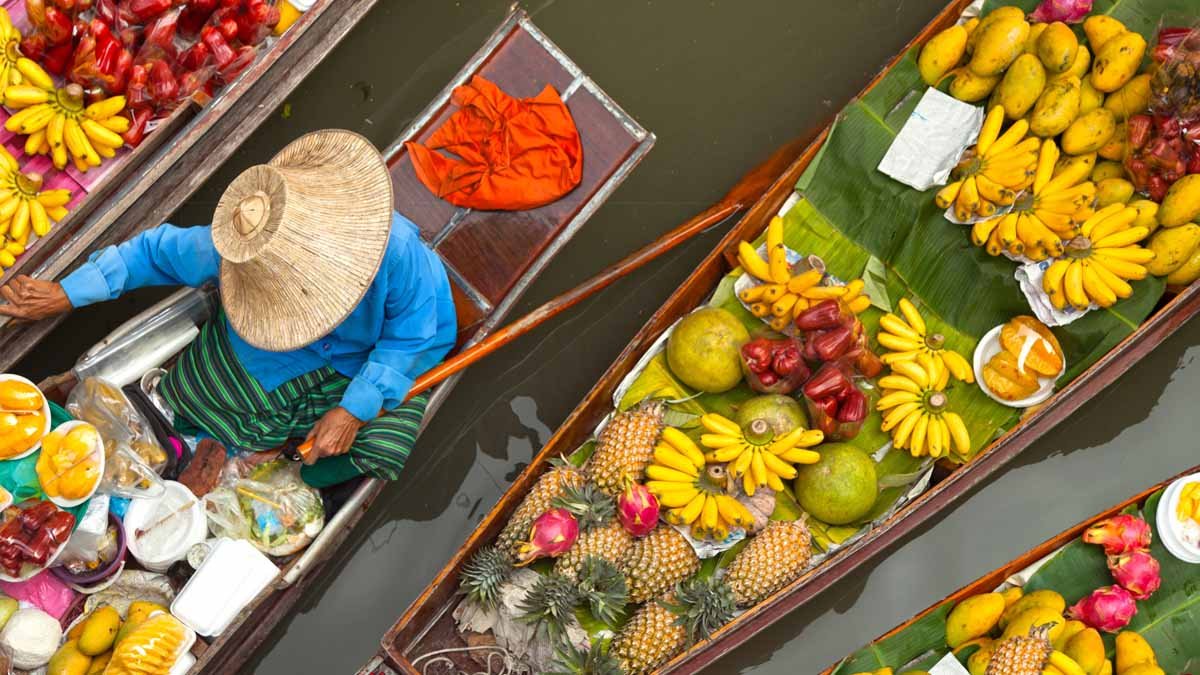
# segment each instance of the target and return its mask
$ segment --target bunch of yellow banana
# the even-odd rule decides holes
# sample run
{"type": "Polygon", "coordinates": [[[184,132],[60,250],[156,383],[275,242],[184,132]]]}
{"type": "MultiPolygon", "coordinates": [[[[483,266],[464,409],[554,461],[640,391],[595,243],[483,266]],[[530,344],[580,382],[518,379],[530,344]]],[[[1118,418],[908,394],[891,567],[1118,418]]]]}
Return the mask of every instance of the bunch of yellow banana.
{"type": "Polygon", "coordinates": [[[786,248],[783,242],[783,219],[777,216],[769,222],[766,233],[768,260],[763,260],[752,244],[744,241],[739,244],[738,259],[745,272],[764,283],[747,288],[739,293],[739,298],[748,305],[754,315],[767,321],[773,330],[782,331],[800,314],[817,302],[828,299],[838,299],[853,313],[860,314],[871,305],[870,298],[862,293],[865,284],[861,279],[852,281],[844,286],[821,286],[824,274],[823,270],[812,269],[793,275],[787,261],[786,248]]]}
{"type": "Polygon", "coordinates": [[[941,360],[923,352],[914,359],[896,361],[890,364],[892,372],[878,381],[883,394],[876,406],[884,415],[882,430],[891,433],[894,447],[908,450],[915,458],[926,455],[936,458],[946,456],[953,450],[964,456],[970,452],[970,438],[962,418],[956,413],[947,409],[948,399],[944,391],[949,379],[949,372],[941,360]]]}
{"type": "Polygon", "coordinates": [[[877,335],[877,340],[881,346],[890,351],[879,358],[886,364],[891,364],[897,361],[912,361],[920,354],[925,353],[942,362],[949,373],[959,380],[970,383],[974,382],[974,374],[971,365],[962,355],[945,347],[945,336],[940,333],[930,333],[924,320],[913,303],[906,298],[901,298],[898,307],[904,318],[891,313],[886,314],[879,320],[880,331],[877,335]]]}
{"type": "Polygon", "coordinates": [[[4,123],[7,130],[28,136],[25,143],[25,154],[49,154],[56,168],[64,169],[69,158],[81,173],[100,165],[103,158],[112,158],[124,143],[121,134],[129,129],[129,119],[118,114],[124,109],[125,101],[123,95],[100,100],[85,107],[82,87],[73,83],[56,90],[50,76],[34,62],[22,57],[17,66],[27,83],[5,87],[3,94],[4,105],[19,110],[4,123]]]}
{"type": "Polygon", "coordinates": [[[728,463],[729,474],[735,479],[741,478],[745,494],[753,496],[758,488],[766,486],[776,491],[784,489],[783,480],[793,479],[798,474],[793,464],[812,464],[820,460],[820,454],[808,449],[822,443],[825,435],[819,430],[806,430],[800,427],[780,437],[775,436],[771,427],[765,420],[753,420],[744,431],[736,422],[711,412],[701,417],[701,423],[710,432],[701,436],[701,444],[711,450],[704,456],[709,463],[728,463]]]}
{"type": "Polygon", "coordinates": [[[1092,166],[1085,162],[1069,162],[1056,173],[1060,151],[1052,138],[1042,142],[1038,157],[1031,193],[1020,196],[1010,213],[974,223],[971,236],[973,244],[986,248],[990,255],[996,256],[1006,251],[1015,256],[1023,256],[1035,261],[1061,256],[1064,249],[1064,241],[1074,236],[1080,223],[1091,215],[1097,187],[1088,178],[1092,166]]]}
{"type": "Polygon", "coordinates": [[[1013,204],[1019,192],[1030,184],[1037,161],[1038,140],[1034,138],[1025,139],[1029,126],[1025,120],[1018,120],[1001,136],[1000,131],[1004,121],[1004,110],[1001,105],[992,108],[986,117],[973,152],[969,152],[951,174],[952,181],[936,193],[935,202],[939,208],[946,209],[953,203],[955,219],[966,223],[976,217],[989,218],[995,215],[999,207],[1013,204]]]}
{"type": "Polygon", "coordinates": [[[16,66],[18,61],[21,57],[19,46],[22,37],[19,30],[15,27],[7,10],[0,6],[0,87],[21,83],[23,78],[16,66]]]}
{"type": "Polygon", "coordinates": [[[1047,268],[1043,277],[1043,288],[1054,306],[1060,310],[1069,305],[1080,311],[1085,310],[1093,303],[1101,307],[1109,307],[1132,294],[1132,288],[1127,281],[1144,279],[1148,274],[1145,264],[1156,258],[1154,252],[1137,244],[1149,235],[1149,227],[1131,225],[1138,217],[1138,209],[1119,202],[1098,210],[1081,225],[1079,236],[1068,242],[1064,257],[1055,261],[1047,268]]]}
{"type": "Polygon", "coordinates": [[[695,538],[711,537],[717,540],[725,539],[733,527],[748,528],[755,519],[748,509],[726,491],[727,476],[723,466],[708,467],[704,456],[694,442],[681,431],[673,427],[665,427],[659,443],[654,450],[652,462],[646,469],[647,479],[646,485],[665,510],[665,520],[676,525],[690,525],[695,538]]]}
{"type": "Polygon", "coordinates": [[[0,149],[0,239],[3,243],[0,253],[0,269],[13,266],[17,257],[23,253],[28,245],[30,232],[40,237],[48,234],[52,222],[56,222],[67,216],[66,205],[71,197],[70,191],[65,189],[41,191],[43,179],[39,173],[18,173],[16,160],[5,150],[0,149]]]}

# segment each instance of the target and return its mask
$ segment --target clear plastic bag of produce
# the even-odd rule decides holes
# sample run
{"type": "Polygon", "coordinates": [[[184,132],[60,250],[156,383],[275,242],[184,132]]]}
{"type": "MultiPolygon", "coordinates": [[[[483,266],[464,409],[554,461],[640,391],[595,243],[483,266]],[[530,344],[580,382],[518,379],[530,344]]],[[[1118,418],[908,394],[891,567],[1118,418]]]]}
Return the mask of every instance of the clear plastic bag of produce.
{"type": "Polygon", "coordinates": [[[298,464],[282,459],[275,459],[250,467],[235,460],[222,485],[204,497],[210,530],[214,536],[248,540],[258,549],[271,556],[286,556],[301,550],[312,541],[324,526],[324,510],[320,494],[301,480],[298,464]]]}
{"type": "Polygon", "coordinates": [[[99,378],[87,378],[73,390],[68,400],[68,409],[76,418],[89,422],[97,428],[105,442],[105,471],[100,490],[105,493],[125,497],[152,497],[161,494],[164,489],[158,474],[168,465],[168,456],[154,438],[150,425],[120,389],[99,378]]]}
{"type": "Polygon", "coordinates": [[[49,501],[37,500],[28,500],[4,510],[4,523],[0,526],[0,573],[12,578],[25,577],[49,564],[68,540],[75,523],[75,517],[49,501]]]}
{"type": "Polygon", "coordinates": [[[802,391],[811,427],[823,431],[826,441],[840,441],[852,439],[861,431],[872,406],[868,393],[860,384],[864,379],[857,376],[852,365],[846,360],[825,362],[805,384],[802,391]]]}
{"type": "Polygon", "coordinates": [[[765,334],[757,336],[741,348],[740,355],[743,373],[750,388],[759,393],[774,394],[790,394],[807,380],[812,373],[801,354],[802,344],[794,337],[771,334],[765,334]]]}
{"type": "Polygon", "coordinates": [[[1127,122],[1127,143],[1125,163],[1136,189],[1149,195],[1151,199],[1161,202],[1170,186],[1185,175],[1200,173],[1200,25],[1186,21],[1173,21],[1168,18],[1161,23],[1151,55],[1155,65],[1150,74],[1148,110],[1131,116],[1127,122]]]}
{"type": "Polygon", "coordinates": [[[106,452],[105,471],[98,492],[109,495],[128,498],[151,498],[159,496],[164,492],[165,486],[160,476],[143,461],[142,456],[132,450],[127,444],[106,442],[106,452]]]}

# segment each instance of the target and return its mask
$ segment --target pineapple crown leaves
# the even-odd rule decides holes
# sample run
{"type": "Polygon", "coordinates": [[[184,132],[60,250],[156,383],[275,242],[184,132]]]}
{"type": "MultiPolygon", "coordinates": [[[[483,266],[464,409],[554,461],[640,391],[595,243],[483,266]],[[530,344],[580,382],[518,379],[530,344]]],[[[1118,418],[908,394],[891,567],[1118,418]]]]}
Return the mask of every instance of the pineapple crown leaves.
{"type": "Polygon", "coordinates": [[[568,487],[563,495],[553,499],[551,503],[553,507],[565,509],[575,517],[581,530],[587,530],[609,523],[615,515],[616,507],[615,501],[593,484],[589,482],[577,487],[568,487]]]}
{"type": "Polygon", "coordinates": [[[578,577],[578,590],[594,617],[611,626],[620,622],[624,617],[628,600],[628,589],[624,574],[610,561],[598,556],[588,556],[584,561],[578,577]]]}
{"type": "Polygon", "coordinates": [[[461,575],[460,590],[470,599],[487,608],[495,607],[499,600],[499,589],[508,578],[514,569],[513,562],[505,552],[496,547],[489,547],[478,552],[464,565],[461,575]]]}
{"type": "Polygon", "coordinates": [[[556,650],[556,661],[554,667],[560,670],[550,671],[545,675],[625,675],[618,662],[610,653],[603,640],[593,641],[587,650],[571,645],[567,645],[556,650]]]}
{"type": "Polygon", "coordinates": [[[540,628],[544,627],[551,638],[560,638],[565,632],[565,626],[573,616],[574,610],[582,598],[576,583],[562,575],[551,573],[540,577],[528,591],[517,607],[519,619],[540,628]]]}
{"type": "Polygon", "coordinates": [[[736,610],[736,601],[730,587],[724,582],[713,577],[694,577],[678,584],[672,596],[658,600],[660,605],[677,616],[675,623],[686,630],[689,645],[700,639],[705,639],[733,618],[736,610]]]}

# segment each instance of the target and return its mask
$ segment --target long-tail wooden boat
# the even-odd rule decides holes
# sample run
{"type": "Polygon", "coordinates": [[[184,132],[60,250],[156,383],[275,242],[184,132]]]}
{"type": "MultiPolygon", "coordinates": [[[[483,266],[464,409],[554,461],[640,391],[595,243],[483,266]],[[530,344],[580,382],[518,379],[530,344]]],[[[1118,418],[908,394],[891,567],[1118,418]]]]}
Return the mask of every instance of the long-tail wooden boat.
{"type": "MultiPolygon", "coordinates": [[[[878,658],[882,645],[920,624],[924,633],[935,633],[933,627],[939,620],[944,628],[946,616],[953,607],[966,598],[995,590],[1008,580],[1055,554],[1068,545],[1079,541],[1088,527],[1104,519],[1142,507],[1142,516],[1151,523],[1153,534],[1152,555],[1162,563],[1179,564],[1159,542],[1159,530],[1155,528],[1157,502],[1151,500],[1160,496],[1167,487],[1180,478],[1196,475],[1200,470],[1199,465],[1144,490],[1040,544],[1019,557],[984,575],[874,640],[855,656],[861,655],[865,661],[878,658]]],[[[1188,662],[1192,668],[1200,666],[1200,640],[1193,634],[1190,639],[1166,641],[1153,637],[1147,638],[1160,656],[1172,649],[1171,657],[1174,662],[1188,662]]],[[[822,671],[822,675],[848,675],[873,668],[863,662],[852,664],[853,656],[822,671]]],[[[927,661],[941,657],[948,652],[948,648],[935,652],[911,654],[910,662],[881,664],[874,667],[891,667],[895,673],[903,673],[917,660],[927,661]]],[[[1062,592],[1069,605],[1080,599],[1071,594],[1071,589],[1057,588],[1049,583],[1039,583],[1037,587],[1062,592]]],[[[1129,628],[1136,630],[1146,622],[1134,622],[1129,628]]],[[[1194,571],[1189,577],[1194,586],[1196,575],[1194,571]]],[[[1168,673],[1186,672],[1164,668],[1168,673]]],[[[1167,618],[1159,616],[1153,623],[1159,622],[1167,618]]],[[[1102,559],[1102,555],[1097,552],[1093,557],[1102,559]]],[[[1180,580],[1173,580],[1177,586],[1180,580]]]]}
{"type": "MultiPolygon", "coordinates": [[[[68,216],[18,258],[17,264],[0,274],[0,284],[20,273],[43,279],[60,279],[96,249],[118,242],[167,218],[271,115],[300,82],[342,40],[377,0],[317,0],[301,18],[279,37],[262,46],[255,61],[232,82],[218,90],[214,97],[198,94],[182,104],[133,150],[119,155],[98,180],[87,179],[86,196],[73,205],[68,216]]],[[[60,322],[62,318],[22,324],[0,316],[0,370],[9,368],[26,354],[60,322]]],[[[3,4],[18,12],[22,0],[7,0],[3,4]]]]}
{"type": "MultiPolygon", "coordinates": [[[[604,92],[534,25],[524,11],[514,10],[441,93],[384,153],[392,176],[396,208],[420,227],[423,239],[443,258],[450,276],[458,320],[458,350],[471,347],[496,330],[534,279],[649,152],[656,139],[604,92]],[[425,140],[453,111],[451,91],[478,73],[515,96],[533,96],[549,83],[561,92],[579,129],[586,159],[582,183],[564,198],[547,206],[520,212],[471,212],[435,198],[417,179],[404,145],[409,140],[425,140]]],[[[304,551],[282,562],[279,580],[262,592],[218,638],[196,642],[194,673],[237,673],[320,573],[330,557],[357,526],[387,483],[376,479],[365,479],[336,487],[338,508],[327,516],[323,531],[304,551]]],[[[124,324],[82,357],[74,369],[39,384],[52,400],[62,401],[83,378],[93,376],[124,381],[171,357],[191,340],[198,326],[211,316],[217,299],[213,291],[183,289],[124,324]]],[[[431,391],[425,425],[446,401],[462,373],[447,378],[431,391]]]]}
{"type": "MultiPolygon", "coordinates": [[[[471,557],[495,539],[521,501],[554,458],[570,455],[592,436],[599,423],[612,412],[614,392],[646,353],[675,322],[705,302],[736,263],[738,242],[756,240],[792,196],[802,173],[819,157],[833,125],[816,132],[811,143],[653,315],[439,573],[382,638],[380,651],[360,672],[422,674],[414,659],[436,652],[458,652],[464,645],[451,613],[461,599],[458,586],[460,569],[471,557]]],[[[937,465],[928,488],[794,581],[662,666],[656,673],[697,673],[883,552],[977,486],[1114,381],[1200,311],[1200,283],[1180,289],[1170,289],[1145,321],[1053,395],[1044,405],[1030,412],[963,465],[937,465]]],[[[864,98],[917,46],[956,22],[972,2],[968,0],[953,0],[858,95],[864,98]]],[[[449,655],[457,668],[471,670],[471,657],[463,652],[449,655]]]]}

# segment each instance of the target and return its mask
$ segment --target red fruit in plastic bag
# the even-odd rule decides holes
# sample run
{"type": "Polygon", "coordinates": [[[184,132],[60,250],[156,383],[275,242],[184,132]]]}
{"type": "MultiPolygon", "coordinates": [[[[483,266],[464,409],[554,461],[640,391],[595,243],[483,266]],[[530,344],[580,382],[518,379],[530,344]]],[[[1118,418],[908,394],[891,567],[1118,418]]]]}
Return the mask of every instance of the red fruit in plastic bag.
{"type": "Polygon", "coordinates": [[[826,363],[804,384],[803,391],[808,398],[818,401],[830,398],[834,399],[845,394],[847,390],[853,387],[849,378],[840,366],[834,363],[826,363]]]}
{"type": "Polygon", "coordinates": [[[44,8],[44,23],[37,27],[45,34],[49,44],[60,44],[71,40],[74,32],[74,26],[70,17],[61,10],[53,6],[49,6],[44,8]]]}
{"type": "Polygon", "coordinates": [[[164,105],[173,102],[178,98],[179,85],[169,65],[164,60],[158,60],[153,62],[149,70],[148,83],[152,97],[157,104],[164,105]]]}
{"type": "Polygon", "coordinates": [[[1127,125],[1128,135],[1130,147],[1136,150],[1144,147],[1150,138],[1153,123],[1151,118],[1147,115],[1135,115],[1128,120],[1127,125]]]}
{"type": "Polygon", "coordinates": [[[145,23],[167,11],[172,5],[171,0],[130,0],[127,5],[128,9],[139,22],[145,23]]]}
{"type": "Polygon", "coordinates": [[[854,337],[850,329],[844,326],[839,326],[830,330],[822,332],[812,337],[814,351],[821,361],[832,361],[844,355],[848,352],[854,341],[854,337]]]}
{"type": "Polygon", "coordinates": [[[796,317],[795,323],[798,328],[805,331],[822,330],[829,329],[839,326],[841,322],[841,309],[837,300],[829,299],[820,302],[806,310],[796,317]]]}
{"type": "Polygon", "coordinates": [[[233,61],[237,54],[229,44],[226,38],[219,29],[207,25],[201,32],[201,39],[207,46],[216,64],[219,68],[227,65],[233,61]]]}
{"type": "Polygon", "coordinates": [[[742,355],[751,371],[758,373],[764,371],[770,367],[772,356],[770,341],[764,338],[758,338],[749,342],[742,347],[742,355]]]}
{"type": "Polygon", "coordinates": [[[799,369],[806,367],[801,358],[800,351],[796,347],[792,346],[776,352],[772,361],[771,366],[775,373],[784,377],[792,375],[799,369]]]}
{"type": "Polygon", "coordinates": [[[232,81],[254,62],[257,56],[257,50],[252,46],[246,45],[238,49],[233,60],[218,68],[218,73],[222,82],[227,83],[232,81]]]}
{"type": "Polygon", "coordinates": [[[884,365],[879,356],[867,348],[862,348],[855,357],[854,363],[856,370],[864,376],[870,378],[876,378],[883,370],[884,365]]]}
{"type": "Polygon", "coordinates": [[[840,422],[862,422],[868,416],[866,396],[856,388],[852,388],[845,397],[837,411],[836,419],[840,422]]]}

